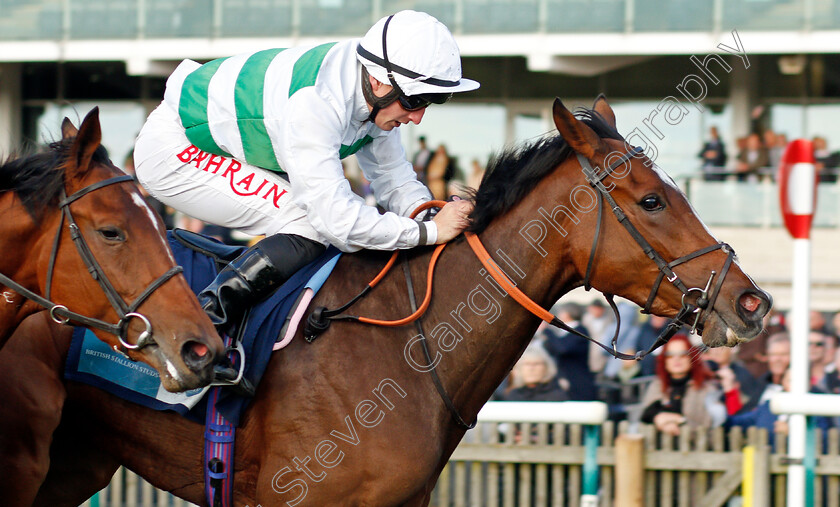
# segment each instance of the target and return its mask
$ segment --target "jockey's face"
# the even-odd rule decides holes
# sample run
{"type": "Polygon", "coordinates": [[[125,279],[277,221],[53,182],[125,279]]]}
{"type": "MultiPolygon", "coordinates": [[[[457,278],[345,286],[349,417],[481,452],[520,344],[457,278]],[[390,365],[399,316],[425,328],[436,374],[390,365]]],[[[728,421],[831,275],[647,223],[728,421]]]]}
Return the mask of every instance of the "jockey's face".
{"type": "MultiPolygon", "coordinates": [[[[377,127],[388,132],[402,124],[406,124],[412,122],[418,125],[422,119],[426,108],[413,111],[406,111],[400,104],[399,99],[395,101],[383,108],[378,112],[374,121],[377,127]]],[[[382,97],[388,94],[393,88],[389,85],[380,82],[371,76],[371,87],[375,96],[382,97]]]]}

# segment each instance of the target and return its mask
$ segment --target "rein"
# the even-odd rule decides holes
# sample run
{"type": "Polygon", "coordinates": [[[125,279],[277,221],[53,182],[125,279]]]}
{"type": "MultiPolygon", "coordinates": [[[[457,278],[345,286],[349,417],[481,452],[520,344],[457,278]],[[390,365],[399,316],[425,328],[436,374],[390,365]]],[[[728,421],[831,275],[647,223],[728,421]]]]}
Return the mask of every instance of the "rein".
{"type": "MultiPolygon", "coordinates": [[[[585,290],[591,289],[590,279],[595,262],[603,216],[602,209],[605,200],[620,224],[626,229],[645,253],[659,267],[659,273],[642,312],[648,313],[664,278],[682,292],[682,305],[676,316],[669,322],[649,349],[631,355],[617,351],[617,340],[620,329],[620,316],[612,294],[603,294],[615,314],[617,325],[609,347],[574,329],[523,293],[496,264],[476,234],[467,231],[463,234],[478,259],[492,277],[520,306],[547,323],[595,343],[617,359],[639,361],[664,344],[685,325],[691,326],[691,334],[697,329],[702,313],[712,308],[734,258],[734,252],[728,244],[720,243],[705,247],[670,262],[666,261],[635,227],[602,182],[619,167],[644,152],[639,146],[623,155],[602,172],[598,173],[584,156],[577,156],[587,181],[597,192],[598,213],[594,237],[584,279],[585,290]],[[712,271],[705,288],[688,288],[672,268],[718,249],[728,254],[716,283],[710,292],[716,272],[712,271]],[[696,292],[697,296],[692,303],[686,298],[696,292]],[[688,322],[692,314],[694,322],[688,322]]],[[[432,363],[423,328],[418,320],[428,307],[431,297],[434,267],[446,244],[435,247],[428,269],[426,294],[423,303],[417,308],[412,284],[406,260],[404,268],[413,313],[403,319],[384,321],[342,313],[365,296],[384,278],[396,261],[399,251],[395,251],[381,271],[362,291],[341,307],[331,310],[324,307],[316,307],[308,317],[304,332],[306,342],[311,342],[327,329],[333,320],[347,320],[382,326],[399,326],[413,322],[424,339],[420,340],[426,360],[432,363]]],[[[437,390],[458,426],[471,430],[475,425],[466,423],[445,391],[433,366],[430,371],[437,390]]],[[[431,207],[441,207],[447,203],[441,201],[429,201],[416,209],[411,215],[412,219],[421,211],[431,207]]]]}
{"type": "Polygon", "coordinates": [[[120,343],[112,348],[124,355],[130,350],[137,350],[155,344],[150,321],[143,315],[137,312],[138,307],[149,298],[154,291],[183,270],[180,266],[173,267],[149,285],[131,304],[127,304],[113,286],[93,254],[79,228],[70,210],[70,204],[89,193],[110,185],[134,180],[129,174],[103,180],[83,188],[68,197],[62,187],[59,207],[62,212],[58,228],[53,243],[47,271],[47,279],[44,297],[35,293],[0,272],[0,282],[26,298],[48,309],[50,317],[59,324],[66,324],[71,321],[116,335],[120,343]],[[119,317],[119,323],[113,324],[79,314],[70,310],[64,305],[54,303],[50,299],[53,274],[65,220],[66,219],[72,240],[89,273],[99,284],[104,294],[119,317]],[[126,341],[126,336],[128,324],[132,318],[139,318],[146,328],[139,336],[136,344],[131,344],[126,341]]]}
{"type": "MultiPolygon", "coordinates": [[[[347,320],[380,326],[395,327],[414,322],[416,327],[422,338],[420,342],[424,356],[428,364],[433,364],[423,328],[419,319],[425,312],[431,300],[433,278],[435,265],[443,250],[448,243],[444,243],[435,247],[428,269],[426,294],[421,305],[417,308],[414,290],[407,259],[403,263],[403,268],[408,288],[408,295],[413,313],[402,319],[386,321],[344,314],[342,313],[370,292],[384,277],[394,265],[399,254],[399,250],[394,251],[390,259],[379,273],[362,291],[349,301],[340,307],[330,311],[324,307],[316,307],[308,317],[304,331],[304,336],[307,342],[311,342],[327,329],[333,320],[347,320]]],[[[429,371],[436,389],[456,424],[464,430],[470,430],[476,426],[477,420],[467,423],[460,414],[451,398],[446,391],[434,366],[429,371]]],[[[446,201],[429,201],[419,206],[409,217],[414,218],[419,212],[434,207],[441,207],[445,205],[446,201]]]]}
{"type": "MultiPolygon", "coordinates": [[[[347,320],[387,327],[397,327],[413,322],[424,314],[431,300],[432,282],[435,265],[447,243],[436,245],[431,258],[427,277],[427,291],[421,306],[410,315],[402,319],[386,321],[340,313],[348,309],[365,296],[381,281],[394,265],[399,255],[399,250],[393,252],[389,260],[376,277],[359,293],[349,301],[338,308],[331,310],[324,307],[316,307],[307,319],[304,334],[306,341],[311,343],[319,335],[328,329],[331,321],[336,320],[347,320]]],[[[413,218],[424,210],[434,207],[441,207],[445,205],[446,201],[429,201],[417,207],[409,217],[413,218]]]]}

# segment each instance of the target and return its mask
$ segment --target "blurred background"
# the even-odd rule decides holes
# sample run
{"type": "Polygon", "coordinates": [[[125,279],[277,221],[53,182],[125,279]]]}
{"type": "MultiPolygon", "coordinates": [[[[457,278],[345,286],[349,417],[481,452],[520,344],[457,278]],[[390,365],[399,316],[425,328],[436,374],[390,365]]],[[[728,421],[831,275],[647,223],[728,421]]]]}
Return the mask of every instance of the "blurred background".
{"type": "Polygon", "coordinates": [[[95,105],[100,106],[105,144],[118,167],[125,164],[144,119],[162,98],[166,78],[182,58],[204,61],[245,51],[359,37],[380,17],[405,8],[426,11],[444,22],[454,33],[462,51],[465,76],[479,80],[483,87],[429,110],[421,125],[400,127],[410,161],[420,149],[421,135],[432,153],[443,147],[449,166],[450,193],[458,192],[458,184],[474,184],[491,155],[512,143],[530,140],[553,130],[550,109],[555,95],[571,106],[590,106],[598,93],[605,93],[617,113],[619,131],[639,145],[642,135],[656,149],[656,162],[682,186],[697,210],[719,239],[732,243],[745,269],[773,294],[780,309],[789,308],[791,245],[778,209],[778,192],[774,176],[783,144],[795,138],[814,139],[821,178],[813,239],[813,308],[832,312],[840,309],[840,267],[835,252],[840,245],[840,190],[836,168],[840,163],[840,0],[417,0],[0,0],[0,157],[26,146],[57,138],[62,116],[78,121],[95,105]]]}

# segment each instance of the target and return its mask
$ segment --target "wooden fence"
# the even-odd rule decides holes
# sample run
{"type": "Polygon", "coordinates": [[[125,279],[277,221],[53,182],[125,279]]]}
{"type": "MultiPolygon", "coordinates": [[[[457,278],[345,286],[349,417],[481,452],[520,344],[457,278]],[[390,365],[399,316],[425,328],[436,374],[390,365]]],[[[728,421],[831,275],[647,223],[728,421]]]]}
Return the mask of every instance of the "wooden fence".
{"type": "Polygon", "coordinates": [[[82,507],[194,507],[193,505],[166,492],[157,489],[132,472],[124,468],[120,468],[115,474],[108,486],[83,504],[82,507]]]}
{"type": "MultiPolygon", "coordinates": [[[[432,505],[437,507],[552,506],[580,507],[585,453],[583,426],[570,424],[524,423],[513,424],[479,423],[478,427],[468,433],[442,474],[433,496],[432,505]]],[[[684,427],[679,437],[672,437],[656,432],[652,426],[642,425],[633,429],[644,439],[643,495],[645,507],[721,506],[743,494],[744,470],[752,471],[751,494],[754,506],[785,506],[786,487],[785,438],[778,434],[772,447],[765,431],[751,428],[745,433],[736,428],[727,433],[721,428],[697,431],[684,427]]],[[[189,505],[153,488],[131,473],[121,469],[108,488],[99,493],[98,503],[90,502],[84,505],[140,507],[189,505]]],[[[817,432],[815,506],[840,507],[840,432],[834,427],[825,436],[817,432]]],[[[606,422],[600,428],[600,443],[596,453],[600,489],[597,506],[612,507],[619,492],[615,492],[615,442],[618,435],[629,434],[630,424],[606,422]]]]}

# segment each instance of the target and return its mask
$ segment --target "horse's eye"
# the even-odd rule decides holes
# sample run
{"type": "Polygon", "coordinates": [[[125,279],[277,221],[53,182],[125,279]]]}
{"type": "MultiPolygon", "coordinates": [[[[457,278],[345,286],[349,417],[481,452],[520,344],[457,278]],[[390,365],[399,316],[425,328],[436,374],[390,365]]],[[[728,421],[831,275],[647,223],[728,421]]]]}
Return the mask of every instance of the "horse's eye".
{"type": "Polygon", "coordinates": [[[116,227],[104,227],[97,230],[97,233],[103,238],[108,241],[115,242],[120,242],[125,240],[125,233],[120,229],[116,227]]]}
{"type": "Polygon", "coordinates": [[[645,211],[655,211],[663,209],[664,205],[658,196],[654,195],[649,195],[644,197],[640,203],[640,204],[645,211]]]}

